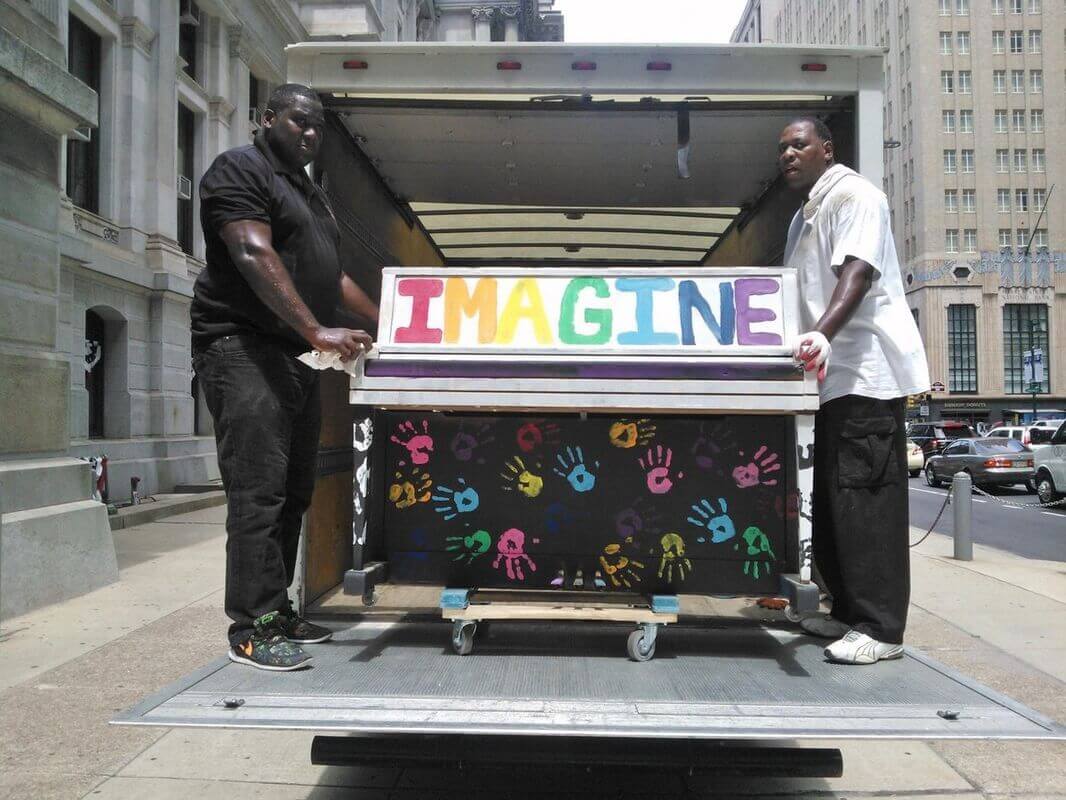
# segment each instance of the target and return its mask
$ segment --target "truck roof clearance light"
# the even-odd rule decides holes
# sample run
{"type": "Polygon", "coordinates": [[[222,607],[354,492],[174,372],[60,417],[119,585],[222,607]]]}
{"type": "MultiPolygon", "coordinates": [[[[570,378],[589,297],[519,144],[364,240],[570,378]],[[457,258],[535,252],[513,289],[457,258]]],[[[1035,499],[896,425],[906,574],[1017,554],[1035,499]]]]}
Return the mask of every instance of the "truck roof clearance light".
{"type": "Polygon", "coordinates": [[[521,70],[522,66],[521,62],[515,61],[499,61],[496,66],[498,70],[505,71],[514,71],[521,70]]]}
{"type": "Polygon", "coordinates": [[[824,63],[804,63],[801,68],[804,72],[827,72],[827,65],[824,63]]]}
{"type": "Polygon", "coordinates": [[[647,62],[646,69],[649,71],[672,71],[672,66],[671,62],[659,61],[647,62]]]}
{"type": "Polygon", "coordinates": [[[343,68],[346,70],[364,70],[368,69],[368,62],[363,60],[347,60],[343,62],[343,68]]]}
{"type": "Polygon", "coordinates": [[[596,62],[588,61],[576,61],[572,63],[571,69],[575,71],[596,71],[597,67],[596,62]]]}

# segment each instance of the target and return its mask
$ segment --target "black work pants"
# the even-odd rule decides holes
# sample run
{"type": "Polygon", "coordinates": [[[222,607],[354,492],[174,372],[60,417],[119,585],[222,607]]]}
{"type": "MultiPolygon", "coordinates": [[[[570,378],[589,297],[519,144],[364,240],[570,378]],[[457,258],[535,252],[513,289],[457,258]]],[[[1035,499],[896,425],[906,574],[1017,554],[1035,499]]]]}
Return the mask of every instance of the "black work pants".
{"type": "Polygon", "coordinates": [[[194,356],[194,366],[214,421],[219,466],[228,503],[225,611],[233,621],[229,631],[231,645],[247,640],[256,618],[271,611],[287,610],[287,589],[293,581],[303,514],[310,505],[315,479],[321,411],[318,373],[295,359],[295,349],[282,347],[275,341],[251,335],[220,337],[194,356]]]}
{"type": "Polygon", "coordinates": [[[902,643],[909,601],[909,510],[903,399],[884,400],[850,395],[826,402],[816,415],[812,546],[815,563],[833,600],[832,617],[882,642],[902,643]]]}

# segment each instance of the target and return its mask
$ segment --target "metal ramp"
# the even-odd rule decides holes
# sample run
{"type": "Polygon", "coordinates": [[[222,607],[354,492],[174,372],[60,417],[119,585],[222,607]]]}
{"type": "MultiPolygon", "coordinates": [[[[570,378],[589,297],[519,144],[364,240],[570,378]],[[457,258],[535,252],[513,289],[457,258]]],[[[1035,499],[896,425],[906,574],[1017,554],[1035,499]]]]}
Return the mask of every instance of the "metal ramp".
{"type": "Polygon", "coordinates": [[[818,641],[789,631],[747,623],[671,626],[662,632],[655,660],[638,664],[625,659],[626,625],[495,623],[470,657],[452,653],[447,622],[361,622],[337,632],[333,642],[307,647],[314,654],[314,668],[291,673],[266,673],[220,659],[154,695],[113,721],[118,724],[166,726],[301,729],[328,732],[656,737],[747,740],[889,738],[1065,739],[1065,727],[911,650],[902,659],[869,668],[827,664],[818,641]]]}

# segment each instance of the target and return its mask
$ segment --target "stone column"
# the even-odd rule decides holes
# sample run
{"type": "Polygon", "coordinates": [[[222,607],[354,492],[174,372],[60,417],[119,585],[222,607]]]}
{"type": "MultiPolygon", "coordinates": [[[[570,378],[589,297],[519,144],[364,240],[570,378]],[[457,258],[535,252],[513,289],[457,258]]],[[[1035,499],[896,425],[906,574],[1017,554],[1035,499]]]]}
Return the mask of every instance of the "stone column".
{"type": "Polygon", "coordinates": [[[505,41],[519,41],[519,20],[520,6],[516,4],[502,6],[499,10],[504,19],[504,37],[505,41]]]}
{"type": "Polygon", "coordinates": [[[474,21],[474,41],[485,42],[491,41],[491,21],[495,8],[487,6],[479,6],[471,9],[471,13],[474,21]]]}
{"type": "Polygon", "coordinates": [[[249,133],[253,127],[248,120],[248,111],[252,104],[249,93],[250,69],[248,63],[248,57],[243,35],[243,27],[239,25],[227,27],[230,98],[235,109],[232,115],[229,133],[229,146],[234,147],[246,144],[250,141],[249,133]]]}

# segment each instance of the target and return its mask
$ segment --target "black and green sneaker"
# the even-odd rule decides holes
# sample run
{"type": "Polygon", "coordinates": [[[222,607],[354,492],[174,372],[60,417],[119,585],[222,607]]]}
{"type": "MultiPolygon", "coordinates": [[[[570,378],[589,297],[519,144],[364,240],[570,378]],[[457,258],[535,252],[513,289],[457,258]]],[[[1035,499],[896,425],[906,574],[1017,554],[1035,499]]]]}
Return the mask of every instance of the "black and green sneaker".
{"type": "Polygon", "coordinates": [[[277,612],[271,612],[254,620],[254,631],[247,640],[231,647],[228,654],[231,661],[249,665],[260,669],[274,671],[289,671],[303,668],[310,665],[311,656],[294,643],[286,639],[284,626],[285,618],[277,612]]]}
{"type": "Polygon", "coordinates": [[[297,644],[313,644],[328,641],[332,636],[332,631],[324,627],[312,623],[299,615],[289,601],[287,609],[283,609],[280,613],[282,618],[281,624],[285,637],[291,642],[297,644]]]}

